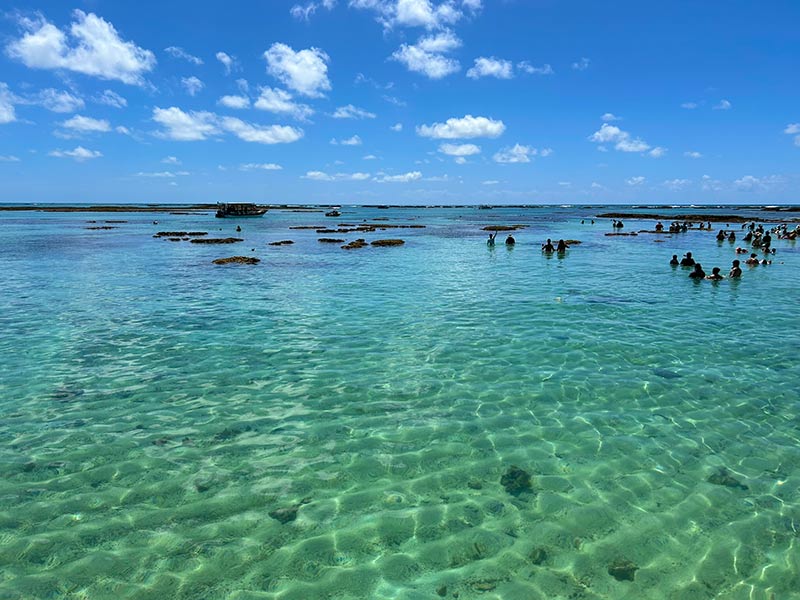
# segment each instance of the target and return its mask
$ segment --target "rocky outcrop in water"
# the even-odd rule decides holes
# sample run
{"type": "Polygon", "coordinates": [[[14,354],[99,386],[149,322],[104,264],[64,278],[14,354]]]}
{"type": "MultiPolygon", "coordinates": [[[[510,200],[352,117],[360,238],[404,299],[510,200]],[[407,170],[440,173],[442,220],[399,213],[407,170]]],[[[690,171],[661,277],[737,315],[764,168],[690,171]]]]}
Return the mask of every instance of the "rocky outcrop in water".
{"type": "Polygon", "coordinates": [[[340,247],[346,250],[358,249],[368,246],[367,242],[363,239],[358,239],[344,245],[340,247]]]}
{"type": "Polygon", "coordinates": [[[241,238],[237,238],[229,237],[227,238],[205,238],[191,239],[189,243],[200,244],[230,244],[245,241],[241,238]]]}
{"type": "Polygon", "coordinates": [[[640,568],[630,561],[625,559],[617,559],[610,564],[608,568],[608,573],[618,581],[634,581],[635,572],[640,568]]]}
{"type": "Polygon", "coordinates": [[[278,246],[289,245],[294,244],[294,241],[290,240],[282,240],[280,241],[272,242],[267,245],[274,246],[278,246]]]}
{"type": "Polygon", "coordinates": [[[236,256],[231,257],[216,259],[212,262],[217,265],[234,264],[256,264],[260,262],[260,259],[254,257],[236,256]]]}
{"type": "Polygon", "coordinates": [[[527,228],[527,225],[513,225],[509,226],[503,225],[490,225],[482,228],[483,231],[506,232],[504,231],[515,231],[521,229],[527,228]]]}
{"type": "Polygon", "coordinates": [[[325,243],[344,243],[345,241],[344,239],[334,238],[320,238],[319,237],[318,242],[325,243]]]}
{"type": "Polygon", "coordinates": [[[384,247],[399,246],[405,244],[404,240],[400,239],[383,239],[379,240],[375,240],[371,242],[372,246],[380,247],[384,247]]]}
{"type": "Polygon", "coordinates": [[[746,490],[750,489],[746,485],[742,484],[739,480],[735,478],[727,468],[721,467],[708,478],[708,482],[716,485],[720,485],[734,489],[746,490]]]}

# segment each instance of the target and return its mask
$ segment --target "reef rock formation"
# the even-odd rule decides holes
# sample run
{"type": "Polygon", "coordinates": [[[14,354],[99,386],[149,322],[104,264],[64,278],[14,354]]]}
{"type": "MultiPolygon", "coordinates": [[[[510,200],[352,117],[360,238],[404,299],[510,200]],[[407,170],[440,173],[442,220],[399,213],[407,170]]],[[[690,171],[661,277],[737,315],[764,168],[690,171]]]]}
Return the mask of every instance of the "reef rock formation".
{"type": "Polygon", "coordinates": [[[400,239],[382,239],[380,240],[376,240],[371,242],[372,246],[380,247],[399,246],[405,244],[404,240],[400,239]]]}
{"type": "Polygon", "coordinates": [[[318,242],[325,243],[344,243],[345,241],[344,239],[334,238],[320,238],[319,237],[318,242]]]}
{"type": "Polygon", "coordinates": [[[294,241],[290,240],[282,240],[280,241],[272,242],[267,245],[273,246],[277,246],[288,245],[294,244],[294,241]]]}
{"type": "Polygon", "coordinates": [[[213,264],[221,265],[230,264],[256,264],[260,262],[260,259],[254,257],[236,256],[231,257],[216,259],[213,261],[213,264]]]}
{"type": "Polygon", "coordinates": [[[500,483],[509,494],[513,496],[519,496],[524,493],[529,493],[533,492],[531,478],[529,473],[519,467],[512,465],[507,470],[500,479],[500,483]]]}
{"type": "Polygon", "coordinates": [[[613,577],[619,581],[634,581],[635,573],[639,567],[630,561],[625,559],[617,559],[610,564],[608,568],[608,573],[613,577]]]}
{"type": "Polygon", "coordinates": [[[342,249],[349,250],[362,248],[368,246],[367,242],[363,239],[358,239],[342,246],[341,247],[342,249]]]}
{"type": "Polygon", "coordinates": [[[237,238],[230,237],[226,238],[205,238],[191,239],[189,243],[202,244],[228,244],[240,242],[245,241],[241,238],[237,238]]]}

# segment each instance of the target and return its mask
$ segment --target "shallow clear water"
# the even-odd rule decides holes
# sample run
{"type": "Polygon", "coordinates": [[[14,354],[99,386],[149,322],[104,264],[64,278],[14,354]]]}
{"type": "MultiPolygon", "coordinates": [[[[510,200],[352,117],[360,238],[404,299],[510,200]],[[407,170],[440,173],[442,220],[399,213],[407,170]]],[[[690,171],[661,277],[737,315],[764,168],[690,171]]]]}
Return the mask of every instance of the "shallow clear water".
{"type": "MultiPolygon", "coordinates": [[[[691,282],[685,270],[668,267],[670,255],[692,251],[706,267],[729,268],[736,244],[717,243],[712,232],[696,231],[670,236],[608,237],[608,220],[587,221],[604,208],[378,209],[345,207],[337,220],[315,213],[272,211],[259,220],[214,220],[213,215],[0,213],[0,354],[0,598],[430,599],[671,598],[783,599],[800,597],[800,368],[796,359],[800,342],[800,246],[779,239],[773,265],[746,269],[741,281],[691,282]],[[404,247],[352,250],[319,243],[314,230],[289,230],[290,226],[374,221],[427,227],[326,237],[404,238],[404,247]],[[209,231],[211,236],[233,235],[239,223],[245,243],[211,247],[151,237],[157,230],[209,231]],[[487,249],[483,225],[527,223],[514,248],[487,249]],[[500,481],[513,465],[531,474],[531,490],[513,495],[500,481]],[[562,258],[541,256],[540,245],[547,237],[582,240],[562,258]],[[259,256],[261,264],[216,266],[210,260],[231,255],[259,256]],[[630,560],[632,581],[611,576],[609,566],[630,560]],[[127,220],[112,230],[86,230],[108,220],[127,220]],[[267,246],[282,238],[296,241],[292,246],[267,246]]],[[[626,221],[625,232],[653,228],[654,221],[626,221]]],[[[751,214],[727,207],[706,213],[751,214]]]]}

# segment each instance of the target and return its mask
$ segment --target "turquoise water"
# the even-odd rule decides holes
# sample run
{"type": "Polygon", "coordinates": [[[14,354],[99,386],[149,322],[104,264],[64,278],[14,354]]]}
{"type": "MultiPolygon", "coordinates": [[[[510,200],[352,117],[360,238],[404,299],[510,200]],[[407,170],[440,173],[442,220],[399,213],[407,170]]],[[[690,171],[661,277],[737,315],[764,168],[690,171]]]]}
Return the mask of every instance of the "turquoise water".
{"type": "MultiPolygon", "coordinates": [[[[609,238],[609,220],[587,221],[605,208],[388,209],[343,207],[341,217],[273,210],[259,220],[215,220],[210,212],[196,215],[0,212],[0,247],[3,263],[0,303],[0,598],[428,599],[663,598],[800,599],[800,366],[799,247],[779,239],[773,265],[746,268],[741,281],[691,282],[684,269],[668,267],[670,256],[692,251],[705,267],[729,268],[736,244],[717,243],[712,232],[609,238]],[[288,227],[374,221],[427,227],[325,237],[403,238],[405,246],[346,251],[317,241],[316,232],[288,227]],[[160,230],[208,231],[211,237],[242,236],[243,243],[213,247],[151,237],[160,230]],[[483,225],[520,223],[516,248],[486,248],[483,225]],[[547,237],[582,240],[562,258],[542,256],[539,247],[547,237]],[[505,488],[512,465],[530,474],[530,489],[505,488]],[[214,266],[211,260],[234,255],[258,256],[261,264],[214,266]],[[608,571],[621,560],[632,565],[620,581],[608,571]],[[85,230],[121,218],[112,230],[85,230]],[[286,238],[294,245],[267,246],[286,238]]],[[[705,213],[771,216],[764,211],[718,208],[705,213]]],[[[625,232],[652,228],[655,222],[626,220],[625,232]]]]}

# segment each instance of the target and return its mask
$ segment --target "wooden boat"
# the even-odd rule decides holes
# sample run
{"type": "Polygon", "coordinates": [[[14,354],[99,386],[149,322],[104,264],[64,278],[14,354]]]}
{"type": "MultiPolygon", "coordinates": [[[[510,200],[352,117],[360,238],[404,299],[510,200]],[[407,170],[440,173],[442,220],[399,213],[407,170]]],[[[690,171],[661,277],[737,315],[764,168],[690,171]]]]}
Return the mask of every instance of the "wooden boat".
{"type": "Polygon", "coordinates": [[[267,208],[262,208],[252,203],[219,203],[215,216],[218,218],[235,217],[259,217],[263,215],[267,212],[267,208]]]}

